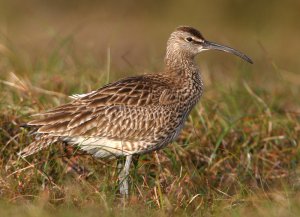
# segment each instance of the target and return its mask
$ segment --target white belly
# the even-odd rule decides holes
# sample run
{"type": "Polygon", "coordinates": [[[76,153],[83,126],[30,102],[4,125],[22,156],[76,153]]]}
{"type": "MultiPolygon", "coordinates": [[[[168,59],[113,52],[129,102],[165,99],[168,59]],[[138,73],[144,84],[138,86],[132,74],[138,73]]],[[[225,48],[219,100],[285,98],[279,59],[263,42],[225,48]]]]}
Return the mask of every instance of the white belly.
{"type": "Polygon", "coordinates": [[[77,137],[68,138],[64,139],[64,140],[70,144],[78,146],[81,150],[85,151],[90,154],[91,154],[95,157],[99,158],[112,157],[125,156],[135,154],[138,149],[143,146],[144,142],[143,141],[135,142],[121,141],[104,138],[91,137],[87,138],[79,136],[77,137]]]}

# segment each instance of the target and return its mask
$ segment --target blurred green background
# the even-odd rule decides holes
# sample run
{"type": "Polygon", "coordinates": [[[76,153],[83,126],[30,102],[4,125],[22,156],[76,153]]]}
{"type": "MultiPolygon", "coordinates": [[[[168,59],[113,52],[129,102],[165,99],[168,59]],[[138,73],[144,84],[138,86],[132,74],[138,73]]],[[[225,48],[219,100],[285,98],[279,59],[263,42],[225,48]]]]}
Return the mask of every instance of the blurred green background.
{"type": "MultiPolygon", "coordinates": [[[[166,41],[171,31],[179,25],[190,25],[199,29],[207,39],[229,45],[243,51],[253,58],[256,64],[253,66],[266,65],[266,58],[270,58],[282,69],[293,72],[299,71],[300,45],[299,41],[300,29],[300,1],[294,0],[281,1],[277,0],[270,1],[222,0],[207,1],[201,0],[174,1],[168,0],[161,1],[157,0],[136,1],[132,0],[120,1],[52,0],[2,1],[0,8],[0,27],[1,36],[6,38],[27,60],[32,62],[47,52],[51,52],[56,39],[71,36],[74,43],[74,48],[81,60],[93,55],[99,63],[105,63],[107,48],[111,49],[112,68],[125,71],[133,67],[138,70],[150,69],[162,63],[166,41]]],[[[208,65],[219,64],[215,62],[235,61],[228,55],[209,54],[200,56],[208,65]]]]}

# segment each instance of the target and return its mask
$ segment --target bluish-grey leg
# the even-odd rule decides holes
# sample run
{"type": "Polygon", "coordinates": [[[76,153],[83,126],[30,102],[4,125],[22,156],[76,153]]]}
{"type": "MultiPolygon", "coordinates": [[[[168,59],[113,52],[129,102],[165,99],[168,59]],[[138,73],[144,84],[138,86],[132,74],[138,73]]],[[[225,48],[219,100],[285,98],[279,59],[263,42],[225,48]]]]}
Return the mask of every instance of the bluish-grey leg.
{"type": "Polygon", "coordinates": [[[128,155],[127,157],[126,155],[126,159],[124,167],[122,169],[122,162],[119,162],[118,165],[119,174],[118,178],[119,180],[119,184],[120,194],[124,197],[128,197],[129,183],[128,185],[129,172],[130,166],[132,159],[132,155],[128,155]]]}

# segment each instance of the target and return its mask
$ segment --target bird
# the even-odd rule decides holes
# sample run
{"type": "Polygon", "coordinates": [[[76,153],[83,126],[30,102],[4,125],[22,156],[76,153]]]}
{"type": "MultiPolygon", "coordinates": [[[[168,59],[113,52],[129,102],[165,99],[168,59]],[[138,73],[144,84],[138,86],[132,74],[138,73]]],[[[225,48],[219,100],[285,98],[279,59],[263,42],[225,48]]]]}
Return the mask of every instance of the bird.
{"type": "Polygon", "coordinates": [[[209,50],[217,50],[227,52],[235,55],[252,64],[252,60],[243,53],[235,49],[206,40],[197,29],[189,26],[178,26],[171,34],[167,42],[166,52],[164,62],[164,69],[160,72],[129,77],[108,84],[94,91],[84,94],[71,95],[72,101],[49,110],[38,114],[38,118],[27,123],[27,125],[35,129],[35,140],[19,152],[19,156],[24,158],[37,152],[55,143],[63,142],[75,146],[96,158],[125,158],[125,165],[119,169],[119,190],[121,195],[128,196],[128,179],[130,167],[133,157],[152,152],[163,148],[176,139],[181,131],[188,116],[203,94],[204,86],[200,71],[195,61],[195,57],[201,52],[209,50]]]}

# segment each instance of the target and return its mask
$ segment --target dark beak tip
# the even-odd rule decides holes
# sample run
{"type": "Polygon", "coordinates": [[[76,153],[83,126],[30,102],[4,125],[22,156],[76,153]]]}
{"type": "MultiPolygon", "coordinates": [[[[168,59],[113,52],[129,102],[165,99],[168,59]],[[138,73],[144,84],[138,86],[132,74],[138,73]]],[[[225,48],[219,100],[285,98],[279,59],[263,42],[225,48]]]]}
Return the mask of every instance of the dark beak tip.
{"type": "Polygon", "coordinates": [[[249,58],[250,61],[249,62],[250,64],[254,64],[253,60],[249,58]]]}
{"type": "Polygon", "coordinates": [[[253,59],[248,58],[247,61],[248,62],[251,64],[253,64],[255,63],[251,60],[253,59]]]}

